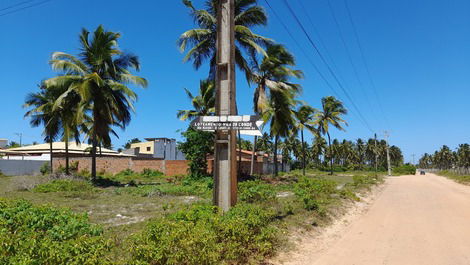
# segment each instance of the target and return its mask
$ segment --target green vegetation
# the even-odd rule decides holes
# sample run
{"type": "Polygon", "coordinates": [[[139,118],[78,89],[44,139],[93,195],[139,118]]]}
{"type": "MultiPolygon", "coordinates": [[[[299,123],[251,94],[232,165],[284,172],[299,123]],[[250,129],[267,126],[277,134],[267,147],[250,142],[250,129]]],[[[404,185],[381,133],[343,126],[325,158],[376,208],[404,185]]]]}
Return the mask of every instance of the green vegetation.
{"type": "Polygon", "coordinates": [[[393,170],[393,174],[396,175],[415,175],[416,173],[416,168],[414,165],[408,164],[406,164],[398,167],[394,167],[393,170]]]}
{"type": "Polygon", "coordinates": [[[81,180],[52,180],[51,182],[43,183],[45,184],[40,184],[33,189],[34,192],[46,193],[51,192],[63,192],[82,191],[80,192],[88,191],[92,191],[94,188],[89,182],[81,180]]]}
{"type": "Polygon", "coordinates": [[[21,200],[15,201],[0,199],[0,249],[0,264],[112,264],[102,254],[109,251],[110,243],[102,237],[103,230],[98,226],[89,224],[87,215],[77,215],[68,210],[46,207],[37,207],[28,202],[21,200]]]}
{"type": "Polygon", "coordinates": [[[144,263],[155,264],[214,264],[229,263],[246,264],[247,262],[260,261],[267,255],[273,253],[277,239],[277,229],[272,223],[275,217],[275,212],[268,210],[256,205],[239,204],[223,216],[215,207],[207,205],[194,205],[170,215],[153,221],[137,238],[133,247],[133,259],[136,264],[144,263]]]}
{"type": "Polygon", "coordinates": [[[193,179],[197,179],[204,178],[208,176],[207,163],[207,155],[213,154],[214,142],[214,133],[208,132],[198,131],[190,127],[184,132],[182,132],[182,135],[185,139],[185,141],[178,144],[178,148],[185,154],[187,160],[189,160],[189,176],[193,179]]]}
{"type": "Polygon", "coordinates": [[[456,150],[457,151],[452,151],[448,146],[444,145],[439,151],[435,151],[434,154],[429,154],[425,153],[421,159],[420,159],[418,164],[420,168],[429,169],[449,170],[453,169],[457,169],[461,175],[470,173],[470,144],[460,144],[456,150]]]}
{"type": "Polygon", "coordinates": [[[459,174],[455,172],[447,170],[443,170],[437,172],[438,175],[447,177],[455,181],[463,184],[470,185],[470,175],[459,174]]]}
{"type": "MultiPolygon", "coordinates": [[[[67,239],[59,248],[47,249],[57,243],[42,246],[42,241],[23,243],[25,248],[14,248],[11,260],[5,261],[10,263],[21,257],[19,253],[25,252],[24,258],[34,254],[25,250],[33,246],[46,255],[56,255],[68,264],[75,264],[86,258],[91,262],[83,264],[99,264],[103,263],[122,264],[258,264],[278,250],[289,230],[308,229],[314,226],[328,224],[331,210],[337,211],[346,200],[358,200],[358,193],[377,183],[372,173],[361,172],[330,176],[323,172],[307,170],[305,178],[300,171],[280,174],[277,178],[265,177],[239,183],[239,204],[226,214],[222,214],[210,204],[213,185],[212,178],[195,179],[189,178],[156,176],[136,186],[111,186],[107,188],[96,187],[84,180],[48,180],[45,176],[41,182],[35,177],[6,177],[0,179],[0,196],[13,199],[24,198],[32,203],[14,201],[19,205],[29,205],[6,208],[23,209],[23,215],[30,211],[35,217],[37,209],[47,209],[47,216],[51,210],[61,214],[53,214],[54,218],[66,223],[57,227],[52,224],[44,228],[41,235],[47,237],[44,242],[53,242],[48,237],[59,229],[69,231],[71,226],[78,231],[91,231],[91,226],[101,233],[81,235],[67,239]],[[61,207],[71,208],[75,212],[89,212],[90,222],[101,225],[103,229],[89,224],[86,215],[75,215],[61,207]],[[23,185],[31,180],[31,190],[25,189],[18,190],[14,185],[23,185]],[[72,252],[70,245],[73,241],[80,248],[72,252]],[[48,202],[50,206],[43,207],[44,202],[48,202]],[[97,251],[101,260],[96,261],[97,251]]],[[[147,179],[138,173],[127,171],[116,175],[136,175],[143,181],[147,179]]],[[[0,209],[0,232],[6,223],[1,220],[5,215],[0,209]]],[[[29,224],[45,219],[30,217],[29,224]]]]}

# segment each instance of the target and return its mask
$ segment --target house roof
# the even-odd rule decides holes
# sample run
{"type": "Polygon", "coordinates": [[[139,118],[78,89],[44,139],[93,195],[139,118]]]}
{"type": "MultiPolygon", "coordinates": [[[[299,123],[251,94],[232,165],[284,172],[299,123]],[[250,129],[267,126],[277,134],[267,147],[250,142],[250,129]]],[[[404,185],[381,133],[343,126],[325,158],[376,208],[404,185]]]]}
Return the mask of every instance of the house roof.
{"type": "MultiPolygon", "coordinates": [[[[7,149],[7,151],[31,154],[39,154],[50,153],[50,146],[49,142],[44,144],[41,144],[25,146],[14,148],[7,149]]],[[[90,151],[92,147],[91,145],[82,143],[77,144],[74,142],[69,142],[68,146],[68,150],[69,154],[75,154],[86,155],[90,154],[90,151]]],[[[65,149],[66,145],[65,142],[54,142],[52,148],[54,154],[65,154],[66,150],[65,149]]],[[[133,155],[121,154],[116,151],[104,148],[98,149],[101,155],[112,156],[131,156],[133,155]]]]}

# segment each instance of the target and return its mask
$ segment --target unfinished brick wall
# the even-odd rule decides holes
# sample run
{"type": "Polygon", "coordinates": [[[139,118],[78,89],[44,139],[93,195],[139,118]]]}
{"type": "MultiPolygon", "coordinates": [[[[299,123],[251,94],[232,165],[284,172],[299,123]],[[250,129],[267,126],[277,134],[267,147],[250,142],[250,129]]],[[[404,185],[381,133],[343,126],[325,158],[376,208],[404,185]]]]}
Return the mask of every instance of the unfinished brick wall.
{"type": "MultiPolygon", "coordinates": [[[[96,166],[97,164],[97,172],[104,172],[112,174],[115,174],[127,169],[130,169],[136,172],[141,172],[146,168],[160,171],[169,176],[176,175],[186,174],[188,169],[188,161],[184,160],[167,160],[145,159],[125,157],[97,157],[96,166]]],[[[86,170],[91,171],[91,157],[81,157],[79,158],[70,158],[70,164],[74,163],[78,160],[78,171],[86,170]]],[[[56,169],[60,166],[65,167],[65,158],[53,158],[53,167],[56,169]]]]}

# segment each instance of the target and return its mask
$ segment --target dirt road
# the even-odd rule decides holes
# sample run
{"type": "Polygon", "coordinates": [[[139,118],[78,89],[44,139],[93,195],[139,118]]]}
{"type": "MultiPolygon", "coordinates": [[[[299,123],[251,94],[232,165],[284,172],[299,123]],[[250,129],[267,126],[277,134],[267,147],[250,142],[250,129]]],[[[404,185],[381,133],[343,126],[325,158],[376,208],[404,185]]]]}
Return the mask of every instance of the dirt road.
{"type": "Polygon", "coordinates": [[[293,253],[290,260],[283,264],[345,265],[377,265],[381,264],[402,265],[470,265],[470,186],[465,186],[435,175],[428,174],[424,176],[405,176],[388,178],[384,189],[366,213],[357,218],[341,232],[340,236],[324,250],[320,251],[314,248],[319,244],[308,244],[300,245],[297,253],[293,253]]]}

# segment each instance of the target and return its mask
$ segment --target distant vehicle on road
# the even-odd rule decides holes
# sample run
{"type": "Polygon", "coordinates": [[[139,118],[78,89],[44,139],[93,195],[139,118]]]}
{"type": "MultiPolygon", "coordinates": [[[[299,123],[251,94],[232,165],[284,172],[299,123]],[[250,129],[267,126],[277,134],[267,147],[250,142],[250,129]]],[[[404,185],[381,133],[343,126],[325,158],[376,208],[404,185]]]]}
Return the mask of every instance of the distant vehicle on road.
{"type": "Polygon", "coordinates": [[[420,173],[420,175],[425,175],[425,171],[423,170],[421,170],[420,173]]]}

